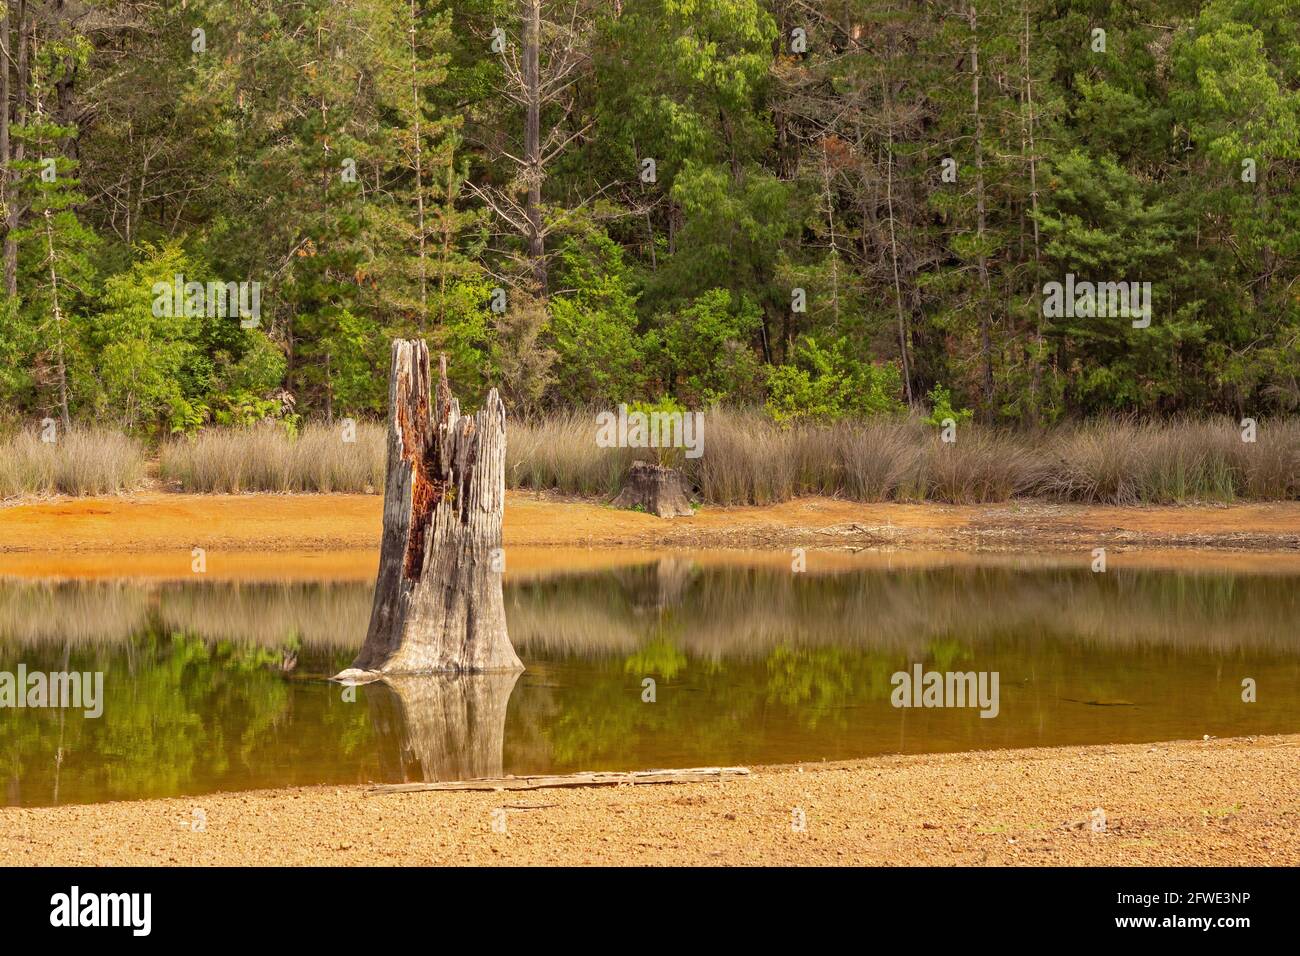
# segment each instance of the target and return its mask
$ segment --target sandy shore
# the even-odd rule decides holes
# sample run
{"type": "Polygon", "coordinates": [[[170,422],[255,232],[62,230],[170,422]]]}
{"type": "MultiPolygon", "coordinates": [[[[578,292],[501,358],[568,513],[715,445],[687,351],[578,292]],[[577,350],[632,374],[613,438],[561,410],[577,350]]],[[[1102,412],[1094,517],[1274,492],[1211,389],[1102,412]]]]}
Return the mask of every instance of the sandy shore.
{"type": "Polygon", "coordinates": [[[529,865],[593,864],[1164,865],[1300,865],[1300,735],[1210,741],[892,757],[794,767],[756,768],[752,776],[718,783],[489,793],[453,792],[366,795],[362,787],[309,788],[41,809],[0,808],[0,865],[163,864],[219,865],[502,864],[529,865]],[[188,828],[197,808],[207,816],[203,833],[188,828]],[[506,833],[493,832],[493,811],[504,809],[506,833]],[[1104,810],[1105,832],[1093,831],[1096,808],[1104,810]],[[806,831],[795,832],[796,807],[806,816],[806,831]]]}
{"type": "MultiPolygon", "coordinates": [[[[1300,568],[1300,502],[1258,503],[1219,507],[1113,508],[1028,502],[975,506],[924,504],[868,504],[810,497],[767,507],[705,508],[692,517],[667,520],[597,504],[526,493],[511,493],[505,511],[504,536],[515,568],[531,548],[542,562],[558,548],[652,548],[737,549],[807,547],[829,550],[875,550],[1016,552],[1055,551],[1086,555],[1097,546],[1112,552],[1189,550],[1241,555],[1243,565],[1300,568]]],[[[233,573],[256,576],[259,569],[317,577],[372,576],[382,521],[379,497],[356,495],[150,495],[10,503],[0,509],[0,574],[152,575],[189,574],[191,548],[202,547],[209,553],[209,573],[221,577],[222,554],[241,554],[233,573]]]]}

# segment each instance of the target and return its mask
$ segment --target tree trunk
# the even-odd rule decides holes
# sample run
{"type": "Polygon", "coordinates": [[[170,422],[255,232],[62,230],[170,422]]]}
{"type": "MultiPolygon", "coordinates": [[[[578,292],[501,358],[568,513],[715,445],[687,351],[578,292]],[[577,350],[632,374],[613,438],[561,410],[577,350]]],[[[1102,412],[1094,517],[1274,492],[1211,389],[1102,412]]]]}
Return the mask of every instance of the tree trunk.
{"type": "Polygon", "coordinates": [[[971,29],[970,56],[971,60],[975,163],[976,167],[976,199],[978,254],[977,259],[981,288],[981,298],[978,306],[979,312],[982,369],[983,373],[982,390],[983,394],[982,417],[986,423],[991,423],[994,416],[993,400],[994,390],[992,355],[988,265],[983,243],[986,221],[985,188],[982,144],[983,124],[980,109],[980,85],[981,77],[978,53],[977,10],[972,4],[969,10],[969,21],[971,29]]]}
{"type": "Polygon", "coordinates": [[[63,430],[65,434],[70,430],[70,421],[64,339],[64,321],[59,298],[58,280],[52,224],[52,215],[50,209],[45,208],[44,215],[51,294],[52,313],[56,329],[56,346],[60,415],[63,430]]]}
{"type": "Polygon", "coordinates": [[[417,14],[415,0],[411,0],[409,7],[410,21],[410,45],[413,101],[413,123],[415,188],[417,212],[419,276],[421,316],[420,329],[427,328],[428,317],[427,292],[426,235],[421,122],[421,104],[418,69],[418,54],[416,42],[417,14]]]}
{"type": "Polygon", "coordinates": [[[1032,424],[1037,425],[1041,422],[1039,393],[1041,384],[1043,358],[1042,293],[1040,238],[1038,214],[1038,189],[1036,169],[1036,156],[1030,46],[1030,19],[1027,5],[1023,9],[1025,31],[1023,60],[1025,101],[1027,113],[1025,136],[1027,142],[1030,179],[1031,214],[1034,253],[1035,339],[1036,346],[1031,386],[1032,408],[1032,424]]]}
{"type": "Polygon", "coordinates": [[[662,518],[693,515],[683,487],[682,475],[678,470],[661,466],[644,460],[633,461],[626,478],[623,489],[613,503],[616,508],[641,508],[662,518]]]}
{"type": "MultiPolygon", "coordinates": [[[[5,291],[11,296],[17,296],[17,249],[16,234],[21,224],[21,215],[18,181],[13,165],[25,159],[25,140],[20,138],[10,145],[11,153],[5,157],[6,166],[0,173],[6,177],[9,189],[7,196],[7,229],[4,244],[5,291]]],[[[14,104],[11,125],[20,125],[26,122],[29,29],[29,20],[25,0],[19,0],[16,6],[16,33],[7,33],[5,39],[8,52],[6,72],[12,62],[15,71],[13,76],[14,104]]],[[[8,111],[9,105],[7,96],[4,108],[8,111]]]]}
{"type": "Polygon", "coordinates": [[[9,204],[11,160],[10,151],[10,88],[12,43],[8,0],[4,0],[0,13],[0,65],[4,69],[0,76],[0,205],[5,211],[4,268],[6,293],[11,296],[16,295],[16,248],[10,227],[8,212],[9,204]]]}
{"type": "Polygon", "coordinates": [[[881,82],[883,105],[887,118],[888,141],[886,155],[886,196],[894,293],[900,350],[901,375],[903,380],[905,399],[909,408],[913,407],[913,396],[910,365],[908,353],[908,328],[902,304],[893,192],[893,122],[892,105],[887,84],[882,76],[881,82]]]}
{"type": "Polygon", "coordinates": [[[832,328],[838,334],[840,324],[839,257],[839,252],[836,239],[834,211],[835,211],[835,199],[831,186],[831,178],[826,140],[824,136],[821,142],[821,170],[823,182],[823,193],[826,206],[826,214],[830,246],[831,285],[832,299],[832,328]]]}
{"type": "Polygon", "coordinates": [[[535,294],[544,299],[548,294],[548,273],[546,261],[541,206],[542,166],[540,128],[541,96],[540,53],[540,0],[527,0],[527,20],[524,31],[523,71],[526,88],[527,105],[525,127],[525,158],[527,165],[527,196],[526,209],[528,228],[528,253],[532,267],[535,294]]]}
{"type": "Polygon", "coordinates": [[[505,411],[495,388],[489,392],[482,410],[463,418],[448,385],[444,357],[441,361],[435,408],[430,407],[429,355],[424,341],[393,341],[389,396],[388,457],[380,564],[371,618],[364,646],[352,666],[335,677],[346,682],[371,679],[377,675],[449,672],[518,671],[524,669],[509,641],[504,610],[501,555],[505,460],[505,411]]]}

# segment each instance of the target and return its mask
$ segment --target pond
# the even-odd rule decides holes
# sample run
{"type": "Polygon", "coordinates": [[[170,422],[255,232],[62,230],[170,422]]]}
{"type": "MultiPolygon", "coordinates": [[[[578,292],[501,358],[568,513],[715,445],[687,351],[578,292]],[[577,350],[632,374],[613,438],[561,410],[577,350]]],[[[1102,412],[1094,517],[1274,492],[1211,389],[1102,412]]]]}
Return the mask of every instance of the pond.
{"type": "Polygon", "coordinates": [[[1214,571],[1113,569],[1096,575],[1087,567],[1025,561],[793,574],[775,563],[712,563],[666,556],[605,570],[506,580],[505,593],[511,637],[528,670],[519,675],[417,678],[346,689],[325,679],[349,664],[365,635],[372,587],[355,582],[267,583],[0,580],[0,671],[103,673],[102,715],[93,718],[74,708],[0,708],[0,800],[34,806],[302,785],[408,781],[513,774],[839,760],[876,754],[1111,743],[1300,731],[1300,575],[1214,571]],[[973,706],[897,707],[895,674],[917,672],[997,674],[996,717],[973,706]],[[1258,699],[1242,700],[1247,679],[1258,699]]]}

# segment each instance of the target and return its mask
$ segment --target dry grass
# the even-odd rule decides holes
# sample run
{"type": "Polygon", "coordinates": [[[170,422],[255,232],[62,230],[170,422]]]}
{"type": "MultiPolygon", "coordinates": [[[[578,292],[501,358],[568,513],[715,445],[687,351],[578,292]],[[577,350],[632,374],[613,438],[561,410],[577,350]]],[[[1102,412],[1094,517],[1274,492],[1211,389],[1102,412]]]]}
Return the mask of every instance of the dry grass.
{"type": "MultiPolygon", "coordinates": [[[[703,457],[683,460],[683,469],[699,500],[716,505],[771,504],[811,493],[863,501],[901,500],[982,503],[1027,496],[1086,503],[1121,505],[1300,499],[1300,419],[1259,422],[1255,443],[1242,442],[1240,428],[1231,420],[1182,419],[1160,423],[1115,419],[1068,426],[1046,433],[1016,432],[962,425],[953,444],[940,441],[935,429],[914,418],[884,418],[835,424],[780,427],[759,411],[715,408],[704,413],[703,457]]],[[[381,492],[386,454],[385,428],[377,423],[358,423],[355,443],[344,442],[341,426],[307,425],[296,439],[275,426],[207,430],[192,438],[168,441],[161,447],[160,477],[187,492],[381,492]]],[[[596,417],[592,411],[574,410],[508,424],[507,486],[607,498],[616,495],[632,460],[653,455],[653,450],[602,448],[596,445],[596,417]]],[[[0,496],[34,493],[99,494],[131,491],[144,477],[145,451],[139,443],[111,430],[77,430],[50,446],[28,432],[0,441],[0,496]]]]}
{"type": "Polygon", "coordinates": [[[998,433],[967,429],[956,444],[944,444],[918,421],[891,419],[824,426],[810,425],[782,428],[760,414],[716,411],[707,414],[703,457],[686,467],[703,500],[717,504],[767,504],[805,494],[832,495],[867,501],[925,499],[960,503],[1004,500],[1034,486],[1040,467],[1029,449],[998,433]]]}
{"type": "MultiPolygon", "coordinates": [[[[928,500],[955,503],[995,502],[1026,495],[1089,503],[1127,504],[1300,498],[1300,421],[1261,422],[1255,443],[1242,442],[1240,429],[1231,421],[1178,420],[1163,424],[1106,419],[1045,434],[961,426],[953,443],[940,442],[935,430],[916,419],[879,419],[824,426],[807,424],[784,428],[757,411],[714,409],[705,413],[704,456],[685,460],[684,471],[702,501],[715,505],[770,504],[808,493],[865,501],[928,500]]],[[[534,423],[512,422],[509,440],[511,486],[593,495],[614,495],[634,450],[597,448],[593,415],[571,413],[534,423]]]]}
{"type": "Polygon", "coordinates": [[[1045,495],[1075,501],[1128,505],[1204,501],[1227,502],[1240,498],[1263,500],[1291,499],[1300,496],[1300,420],[1260,423],[1255,443],[1244,442],[1236,423],[1184,419],[1162,424],[1107,421],[1088,424],[1059,433],[1051,440],[1039,491],[1045,495]]]}
{"type": "Polygon", "coordinates": [[[926,454],[925,434],[918,422],[900,423],[883,421],[879,422],[839,426],[836,439],[843,470],[841,492],[850,499],[873,502],[923,496],[923,465],[926,454]]]}
{"type": "Polygon", "coordinates": [[[1248,499],[1267,500],[1292,499],[1300,498],[1300,419],[1262,424],[1255,444],[1242,443],[1238,440],[1232,443],[1237,494],[1248,499]]]}
{"type": "Polygon", "coordinates": [[[145,453],[139,442],[115,430],[91,428],[60,432],[57,441],[47,444],[35,433],[24,431],[0,441],[0,497],[33,494],[99,495],[129,492],[139,486],[145,476],[145,453]]]}
{"type": "Polygon", "coordinates": [[[624,474],[635,456],[632,449],[602,448],[595,444],[596,425],[594,413],[573,410],[554,414],[538,420],[515,420],[507,425],[506,480],[508,487],[558,490],[563,493],[591,496],[615,495],[621,487],[624,474]]]}
{"type": "Polygon", "coordinates": [[[969,427],[961,431],[954,443],[944,443],[934,436],[928,439],[928,452],[924,460],[924,477],[925,497],[931,500],[960,504],[1004,501],[1033,489],[1038,485],[1044,470],[1044,464],[1029,445],[1017,436],[969,427]]]}
{"type": "Polygon", "coordinates": [[[685,471],[705,501],[721,505],[754,504],[762,505],[789,499],[799,492],[801,484],[820,481],[826,462],[809,458],[817,455],[817,448],[807,440],[811,437],[795,429],[784,429],[760,414],[717,409],[704,413],[703,456],[685,461],[685,471]]]}
{"type": "Polygon", "coordinates": [[[297,437],[291,437],[281,428],[269,425],[246,429],[208,429],[191,438],[171,441],[161,449],[160,474],[164,480],[177,482],[184,492],[242,493],[252,491],[378,493],[383,487],[386,450],[385,428],[379,424],[361,422],[356,425],[355,442],[345,441],[342,426],[307,425],[297,437]]]}

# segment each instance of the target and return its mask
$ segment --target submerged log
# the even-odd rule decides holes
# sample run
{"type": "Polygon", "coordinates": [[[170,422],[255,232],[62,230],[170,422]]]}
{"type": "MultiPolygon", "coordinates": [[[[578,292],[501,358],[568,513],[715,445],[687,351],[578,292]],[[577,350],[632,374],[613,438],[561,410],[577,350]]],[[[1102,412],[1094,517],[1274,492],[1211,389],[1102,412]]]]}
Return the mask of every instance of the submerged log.
{"type": "Polygon", "coordinates": [[[643,460],[633,461],[626,477],[623,489],[613,503],[614,507],[629,508],[640,508],[661,518],[693,515],[692,510],[684,489],[684,480],[680,471],[643,460]]]}
{"type": "Polygon", "coordinates": [[[509,641],[504,610],[501,555],[505,459],[505,411],[496,389],[490,391],[481,410],[463,418],[446,379],[445,358],[440,358],[436,400],[431,409],[428,351],[424,341],[393,341],[389,396],[387,472],[380,563],[368,632],[359,656],[336,680],[361,682],[379,675],[448,672],[517,671],[524,669],[509,641]]]}

